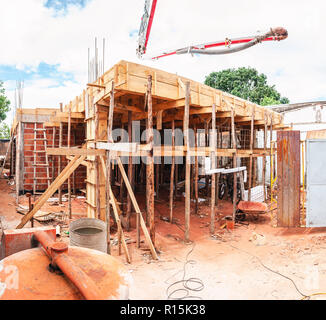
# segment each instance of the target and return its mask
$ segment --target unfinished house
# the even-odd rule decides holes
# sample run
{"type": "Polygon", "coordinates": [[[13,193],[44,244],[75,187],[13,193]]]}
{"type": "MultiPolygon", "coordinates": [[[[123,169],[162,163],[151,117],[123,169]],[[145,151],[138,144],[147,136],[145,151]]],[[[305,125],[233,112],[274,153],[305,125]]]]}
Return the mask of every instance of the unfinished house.
{"type": "MultiPolygon", "coordinates": [[[[199,194],[206,197],[211,210],[210,231],[213,235],[215,228],[215,206],[220,198],[219,187],[220,175],[227,172],[234,178],[229,199],[233,201],[233,221],[236,214],[238,179],[244,190],[248,190],[248,200],[252,198],[251,191],[257,180],[257,158],[263,158],[263,191],[265,187],[266,158],[271,156],[271,181],[276,174],[273,146],[267,139],[267,132],[283,128],[281,114],[258,105],[177,75],[122,60],[105,73],[95,82],[89,83],[82,94],[59,110],[52,110],[44,116],[39,109],[33,114],[23,110],[18,113],[14,133],[16,137],[16,177],[18,192],[25,190],[45,191],[34,204],[34,209],[24,216],[18,228],[22,228],[58,189],[81,188],[86,184],[87,217],[108,221],[108,235],[112,223],[118,224],[119,238],[129,260],[123,234],[124,229],[137,229],[137,245],[140,246],[140,234],[142,230],[153,257],[157,257],[155,249],[155,200],[161,198],[169,203],[168,219],[172,224],[176,195],[184,194],[184,241],[191,240],[191,215],[196,213],[199,201],[199,194]],[[41,158],[44,168],[34,159],[43,146],[40,139],[44,139],[46,151],[41,158]],[[264,148],[257,148],[256,138],[258,129],[264,133],[264,148]],[[183,132],[181,140],[177,136],[177,131],[183,132]],[[119,133],[121,128],[128,134],[119,133]],[[248,177],[244,180],[243,169],[248,177]],[[155,137],[160,133],[161,141],[155,137]]],[[[271,198],[272,187],[268,192],[263,192],[263,199],[271,198]]]]}

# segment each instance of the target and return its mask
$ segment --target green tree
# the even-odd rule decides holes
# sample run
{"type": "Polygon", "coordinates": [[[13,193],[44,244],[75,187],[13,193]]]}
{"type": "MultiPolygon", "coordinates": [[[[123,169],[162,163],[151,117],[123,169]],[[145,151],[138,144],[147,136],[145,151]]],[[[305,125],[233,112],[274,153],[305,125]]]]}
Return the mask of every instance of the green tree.
{"type": "Polygon", "coordinates": [[[285,104],[289,103],[289,99],[285,97],[281,97],[281,94],[276,90],[274,85],[271,86],[267,84],[267,78],[265,74],[259,74],[257,70],[253,68],[242,67],[237,69],[228,69],[217,72],[213,72],[208,75],[205,80],[205,84],[214,88],[227,92],[231,94],[250,101],[260,105],[285,104]]]}
{"type": "Polygon", "coordinates": [[[1,80],[0,83],[0,139],[6,139],[10,138],[10,130],[9,126],[6,123],[2,122],[6,119],[7,113],[10,109],[10,102],[8,98],[7,98],[5,94],[5,90],[3,86],[3,82],[1,80]]]}
{"type": "Polygon", "coordinates": [[[6,123],[2,122],[1,124],[0,122],[0,139],[9,139],[10,137],[10,129],[8,125],[6,123]]]}
{"type": "Polygon", "coordinates": [[[3,83],[0,79],[0,122],[1,122],[6,119],[7,113],[10,109],[10,102],[8,98],[7,98],[5,94],[5,90],[3,87],[3,83]]]}

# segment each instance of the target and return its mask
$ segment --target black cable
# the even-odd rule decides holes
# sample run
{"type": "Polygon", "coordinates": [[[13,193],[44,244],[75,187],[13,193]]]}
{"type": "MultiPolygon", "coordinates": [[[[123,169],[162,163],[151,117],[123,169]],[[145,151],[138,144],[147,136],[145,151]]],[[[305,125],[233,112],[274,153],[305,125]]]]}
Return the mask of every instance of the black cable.
{"type": "Polygon", "coordinates": [[[197,263],[195,260],[189,260],[189,256],[193,251],[195,247],[195,243],[193,243],[193,246],[186,256],[186,260],[184,264],[183,268],[184,269],[179,271],[175,274],[172,277],[179,273],[181,271],[183,271],[183,275],[182,280],[176,281],[167,287],[166,291],[167,299],[170,300],[183,300],[190,299],[194,300],[195,299],[202,300],[202,298],[198,296],[192,295],[190,295],[190,292],[199,292],[203,290],[204,289],[204,285],[202,280],[198,278],[194,277],[186,279],[185,280],[186,272],[186,268],[187,264],[191,264],[193,265],[197,263]],[[182,284],[183,288],[177,288],[170,292],[170,289],[175,286],[182,284]],[[184,295],[179,297],[175,297],[175,293],[185,292],[184,293],[184,295]]]}
{"type": "Polygon", "coordinates": [[[295,288],[298,293],[304,298],[308,298],[311,296],[303,294],[298,288],[294,280],[287,276],[280,273],[280,272],[273,270],[265,265],[261,260],[260,258],[242,249],[236,247],[230,244],[228,244],[229,246],[245,253],[253,257],[258,260],[258,261],[263,267],[269,271],[278,275],[290,281],[291,281],[295,288]]]}

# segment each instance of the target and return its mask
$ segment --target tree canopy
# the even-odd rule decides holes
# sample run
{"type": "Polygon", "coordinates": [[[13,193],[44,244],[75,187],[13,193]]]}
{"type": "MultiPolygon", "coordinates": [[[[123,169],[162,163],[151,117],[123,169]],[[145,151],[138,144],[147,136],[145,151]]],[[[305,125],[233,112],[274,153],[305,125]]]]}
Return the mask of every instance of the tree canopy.
{"type": "Polygon", "coordinates": [[[3,123],[2,122],[6,119],[7,113],[10,109],[10,102],[8,98],[7,98],[5,94],[5,90],[3,86],[3,82],[1,80],[0,82],[0,138],[2,139],[6,139],[10,137],[10,130],[7,124],[3,123]]]}
{"type": "Polygon", "coordinates": [[[5,90],[3,86],[3,83],[0,79],[0,122],[6,119],[6,114],[10,109],[10,102],[8,98],[7,98],[5,94],[5,90]]]}
{"type": "Polygon", "coordinates": [[[281,97],[281,94],[276,90],[274,85],[268,85],[267,81],[267,77],[264,73],[259,74],[257,70],[253,68],[241,67],[237,69],[228,69],[217,72],[213,72],[208,75],[205,80],[205,84],[214,88],[221,90],[263,106],[279,104],[285,104],[289,103],[289,99],[285,97],[281,97]]]}

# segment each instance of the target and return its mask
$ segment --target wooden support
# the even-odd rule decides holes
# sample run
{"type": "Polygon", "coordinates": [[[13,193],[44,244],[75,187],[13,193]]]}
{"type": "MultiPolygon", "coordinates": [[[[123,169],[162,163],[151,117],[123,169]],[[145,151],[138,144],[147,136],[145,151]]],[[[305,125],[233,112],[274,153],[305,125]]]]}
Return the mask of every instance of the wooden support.
{"type": "MultiPolygon", "coordinates": [[[[69,175],[68,180],[68,207],[69,219],[72,219],[72,211],[71,194],[71,179],[69,175]]],[[[69,104],[68,119],[68,144],[68,148],[70,148],[71,142],[71,107],[69,104]]]]}
{"type": "MultiPolygon", "coordinates": [[[[207,120],[205,123],[205,146],[207,147],[209,144],[209,131],[208,124],[209,124],[207,120]]],[[[209,177],[207,174],[205,177],[205,186],[206,196],[208,196],[209,190],[209,177]]]]}
{"type": "Polygon", "coordinates": [[[184,120],[183,124],[184,134],[184,145],[186,149],[186,164],[185,168],[186,172],[185,177],[185,242],[190,242],[190,185],[191,179],[190,175],[191,159],[189,149],[189,118],[190,96],[190,83],[188,80],[185,85],[185,97],[184,120]]]}
{"type": "Polygon", "coordinates": [[[36,202],[33,207],[33,209],[29,212],[22,218],[21,222],[17,227],[17,229],[20,229],[24,227],[24,226],[44,204],[56,191],[70,176],[73,172],[73,171],[77,169],[80,164],[84,161],[86,157],[84,156],[75,156],[73,160],[69,162],[69,163],[65,168],[50,186],[41,196],[36,202]]]}
{"type": "MultiPolygon", "coordinates": [[[[254,158],[253,165],[253,176],[252,187],[255,187],[256,186],[257,168],[257,158],[254,158]]],[[[257,138],[257,129],[254,129],[254,146],[255,146],[257,138]]]]}
{"type": "MultiPolygon", "coordinates": [[[[252,179],[252,174],[253,158],[252,154],[250,154],[249,165],[249,177],[248,196],[248,201],[251,201],[251,197],[252,179]]],[[[251,121],[250,140],[250,151],[253,151],[254,133],[254,120],[255,110],[253,106],[252,110],[251,121]]]]}
{"type": "Polygon", "coordinates": [[[23,158],[22,160],[23,154],[23,147],[24,149],[23,142],[23,126],[21,121],[19,121],[17,130],[16,149],[16,168],[15,172],[16,178],[15,184],[16,182],[16,202],[17,206],[19,203],[19,197],[21,189],[21,186],[23,178],[23,169],[22,171],[23,163],[23,158]]]}
{"type": "MultiPolygon", "coordinates": [[[[273,116],[271,113],[270,118],[270,193],[271,203],[273,200],[273,189],[272,191],[274,173],[273,170],[274,170],[274,166],[273,161],[274,161],[273,150],[273,141],[272,143],[273,135],[273,116]]],[[[305,198],[305,192],[303,192],[304,196],[305,198]]]]}
{"type": "MultiPolygon", "coordinates": [[[[54,181],[55,173],[55,156],[52,156],[51,161],[52,159],[51,163],[52,161],[52,182],[54,181]]],[[[53,148],[55,147],[55,143],[56,131],[56,127],[53,127],[53,132],[52,147],[53,148]]]]}
{"type": "MultiPolygon", "coordinates": [[[[216,187],[216,175],[214,172],[211,176],[211,212],[210,231],[212,236],[215,232],[215,207],[216,187]]],[[[212,128],[210,145],[213,149],[214,151],[216,148],[216,140],[217,142],[216,135],[216,106],[217,105],[213,104],[212,109],[212,128]]],[[[216,157],[215,152],[211,152],[211,169],[216,169],[216,157]]]]}
{"type": "MultiPolygon", "coordinates": [[[[131,199],[129,193],[127,193],[127,231],[130,231],[130,220],[132,207],[131,203],[131,199]]],[[[132,141],[132,112],[130,111],[128,111],[128,133],[129,143],[133,142],[132,141]]],[[[128,161],[128,177],[129,181],[132,181],[133,179],[133,168],[132,157],[130,154],[128,161]]]]}
{"type": "MultiPolygon", "coordinates": [[[[169,203],[170,215],[170,223],[173,223],[173,206],[174,188],[174,180],[175,162],[175,157],[173,154],[171,158],[172,161],[171,166],[170,185],[169,203]]],[[[172,148],[175,147],[175,122],[173,119],[172,124],[172,132],[171,136],[172,142],[172,148]]]]}
{"type": "Polygon", "coordinates": [[[153,129],[153,125],[152,102],[152,75],[148,76],[147,93],[147,100],[148,98],[147,105],[148,112],[147,131],[147,143],[149,146],[149,151],[147,152],[146,175],[146,192],[147,216],[149,220],[150,232],[151,239],[155,247],[155,227],[154,204],[154,173],[153,142],[154,138],[153,129]]]}
{"type": "MultiPolygon", "coordinates": [[[[62,148],[63,130],[63,124],[64,123],[60,122],[59,133],[59,148],[62,148]]],[[[62,160],[62,156],[60,155],[59,154],[58,163],[58,176],[61,172],[62,160]]],[[[62,188],[60,185],[59,192],[59,204],[62,204],[62,188]]],[[[60,110],[62,113],[63,109],[63,105],[64,104],[60,103],[60,110]]]]}
{"type": "MultiPolygon", "coordinates": [[[[199,171],[199,157],[197,156],[195,156],[195,169],[194,180],[195,198],[195,214],[198,214],[199,191],[198,189],[199,171]]],[[[194,129],[195,135],[195,144],[196,148],[197,148],[199,144],[198,141],[198,136],[197,129],[196,125],[194,129]]]]}
{"type": "MultiPolygon", "coordinates": [[[[111,251],[110,230],[110,218],[111,214],[110,203],[111,193],[110,195],[111,181],[111,165],[110,150],[106,151],[106,177],[105,181],[106,181],[105,185],[106,195],[106,216],[107,228],[108,250],[109,255],[111,251]]],[[[114,91],[115,85],[113,81],[112,83],[112,90],[110,94],[110,105],[108,117],[107,136],[108,143],[113,143],[112,131],[113,127],[113,117],[114,113],[115,101],[114,91]]]]}
{"type": "MultiPolygon", "coordinates": [[[[122,214],[121,210],[118,205],[117,201],[112,191],[111,185],[108,184],[107,188],[108,187],[110,195],[110,204],[112,205],[113,211],[118,228],[118,232],[119,250],[119,255],[121,254],[120,249],[121,251],[121,243],[125,254],[127,262],[131,264],[131,260],[130,256],[125,239],[125,238],[121,223],[120,216],[122,214]]],[[[100,160],[103,173],[104,177],[107,178],[106,164],[103,156],[100,156],[100,160]]]]}
{"type": "MultiPolygon", "coordinates": [[[[263,181],[263,185],[264,201],[266,201],[266,190],[265,192],[266,186],[266,156],[264,153],[263,160],[263,170],[262,175],[263,181]]],[[[265,121],[264,128],[264,151],[266,151],[267,141],[267,116],[265,113],[264,120],[265,121]]]]}
{"type": "Polygon", "coordinates": [[[152,254],[153,259],[158,260],[158,258],[154,245],[151,240],[150,234],[149,234],[144,220],[137,202],[133,191],[125,171],[120,158],[118,156],[117,161],[118,165],[125,182],[126,186],[127,189],[130,195],[134,208],[140,219],[140,225],[142,229],[147,243],[152,254]]]}
{"type": "MultiPolygon", "coordinates": [[[[99,219],[101,218],[101,214],[100,187],[100,177],[99,160],[100,162],[99,156],[96,156],[95,161],[95,165],[96,183],[96,187],[95,191],[96,197],[96,218],[99,219]]],[[[95,146],[99,137],[99,107],[96,103],[95,108],[95,146]]]]}
{"type": "MultiPolygon", "coordinates": [[[[235,221],[236,211],[237,191],[237,174],[236,171],[233,175],[233,212],[232,216],[234,223],[235,221]]],[[[234,116],[234,109],[232,105],[231,112],[231,127],[232,141],[232,145],[233,149],[236,149],[237,148],[236,139],[235,129],[234,116]]],[[[233,158],[233,167],[236,168],[237,166],[237,160],[236,153],[234,153],[233,158]]]]}

